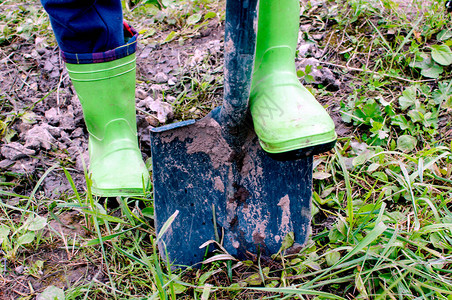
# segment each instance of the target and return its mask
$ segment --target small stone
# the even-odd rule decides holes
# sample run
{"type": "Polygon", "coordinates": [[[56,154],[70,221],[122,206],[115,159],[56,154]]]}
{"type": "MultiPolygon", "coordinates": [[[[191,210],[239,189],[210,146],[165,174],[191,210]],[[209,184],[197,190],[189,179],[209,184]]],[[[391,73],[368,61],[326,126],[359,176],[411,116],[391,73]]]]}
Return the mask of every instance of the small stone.
{"type": "Polygon", "coordinates": [[[47,72],[51,72],[53,70],[54,66],[49,60],[45,60],[43,69],[47,72]]]}
{"type": "Polygon", "coordinates": [[[165,101],[172,104],[177,100],[177,98],[173,96],[169,95],[165,96],[165,101]]]}
{"type": "Polygon", "coordinates": [[[174,116],[172,107],[169,103],[163,102],[159,100],[157,100],[150,103],[149,108],[152,111],[157,113],[157,118],[159,122],[163,124],[167,122],[167,120],[172,118],[174,116]]]}
{"type": "Polygon", "coordinates": [[[176,83],[174,79],[172,78],[168,80],[168,85],[170,86],[174,86],[176,83]]]}
{"type": "Polygon", "coordinates": [[[11,142],[1,147],[1,154],[7,159],[13,161],[26,157],[28,157],[35,154],[35,150],[29,149],[23,145],[17,142],[11,142]]]}
{"type": "Polygon", "coordinates": [[[11,171],[21,174],[30,174],[34,172],[38,163],[37,159],[23,159],[18,161],[12,166],[11,171]]]}
{"type": "Polygon", "coordinates": [[[19,132],[22,133],[23,133],[31,129],[32,127],[32,125],[28,123],[22,122],[18,127],[19,132]]]}
{"type": "Polygon", "coordinates": [[[221,41],[219,40],[213,40],[209,42],[209,44],[208,49],[211,55],[215,55],[219,53],[221,53],[221,41]]]}
{"type": "Polygon", "coordinates": [[[148,124],[154,127],[157,127],[159,124],[159,122],[156,116],[150,115],[151,116],[146,116],[145,119],[148,124]]]}
{"type": "Polygon", "coordinates": [[[318,60],[314,58],[310,58],[302,60],[300,66],[304,68],[305,67],[308,65],[313,66],[311,67],[316,67],[320,64],[319,60],[318,60]]]}
{"type": "Polygon", "coordinates": [[[315,40],[321,40],[325,37],[324,36],[323,34],[316,34],[312,35],[312,38],[315,40]]]}
{"type": "Polygon", "coordinates": [[[19,266],[15,268],[15,272],[18,274],[23,274],[25,267],[22,265],[19,266]]]}
{"type": "Polygon", "coordinates": [[[147,97],[147,93],[144,89],[138,88],[137,87],[135,94],[136,98],[139,99],[145,99],[147,97]]]}
{"type": "Polygon", "coordinates": [[[154,80],[157,83],[166,83],[168,81],[168,77],[165,73],[161,72],[158,72],[155,77],[154,80]]]}
{"type": "Polygon", "coordinates": [[[147,45],[142,51],[140,55],[141,56],[139,57],[144,59],[148,57],[152,51],[154,47],[153,45],[147,45]]]}
{"type": "Polygon", "coordinates": [[[151,104],[151,103],[155,101],[152,97],[148,96],[150,97],[146,97],[143,101],[142,99],[137,105],[137,107],[142,108],[149,108],[151,104]]]}
{"type": "Polygon", "coordinates": [[[206,54],[206,53],[198,49],[196,49],[194,54],[190,59],[189,65],[192,67],[193,67],[200,64],[203,60],[206,54]]]}
{"type": "Polygon", "coordinates": [[[50,126],[46,126],[47,129],[51,135],[55,138],[59,138],[61,135],[61,128],[59,127],[50,126]]]}
{"type": "Polygon", "coordinates": [[[77,129],[73,130],[70,136],[73,138],[79,137],[83,136],[84,133],[82,128],[75,128],[77,129]]]}
{"type": "Polygon", "coordinates": [[[67,110],[67,111],[61,114],[59,121],[59,128],[65,129],[67,130],[71,130],[76,127],[76,125],[82,118],[81,109],[80,107],[79,114],[75,113],[74,109],[72,105],[68,105],[67,110]]]}
{"type": "Polygon", "coordinates": [[[38,149],[41,147],[47,150],[51,150],[51,145],[54,141],[55,139],[50,133],[48,129],[49,126],[45,124],[42,125],[34,127],[24,134],[25,146],[25,147],[29,148],[38,149]]]}
{"type": "Polygon", "coordinates": [[[0,169],[6,169],[13,165],[14,163],[15,162],[7,159],[4,160],[0,161],[0,169]]]}
{"type": "Polygon", "coordinates": [[[314,44],[310,43],[303,43],[299,46],[298,51],[298,55],[301,57],[306,57],[308,53],[312,52],[312,48],[314,47],[314,44]]]}
{"type": "Polygon", "coordinates": [[[312,25],[310,24],[304,24],[306,25],[301,25],[300,28],[300,33],[305,33],[309,31],[311,29],[312,25]]]}
{"type": "Polygon", "coordinates": [[[37,48],[37,53],[41,56],[45,54],[46,53],[46,49],[44,48],[39,48],[38,50],[37,48]]]}
{"type": "Polygon", "coordinates": [[[58,125],[58,124],[60,121],[60,117],[58,114],[58,110],[54,107],[50,108],[52,109],[47,110],[44,114],[48,123],[51,125],[58,125]]]}
{"type": "Polygon", "coordinates": [[[151,90],[154,92],[160,92],[162,91],[162,87],[160,85],[154,84],[152,85],[151,86],[151,90]]]}

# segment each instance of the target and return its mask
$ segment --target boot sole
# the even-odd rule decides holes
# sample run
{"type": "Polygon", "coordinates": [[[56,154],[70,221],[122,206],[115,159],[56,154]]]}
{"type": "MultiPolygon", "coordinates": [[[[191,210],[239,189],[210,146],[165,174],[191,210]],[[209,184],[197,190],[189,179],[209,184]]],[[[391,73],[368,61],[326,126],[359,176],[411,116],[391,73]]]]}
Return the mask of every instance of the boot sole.
{"type": "Polygon", "coordinates": [[[272,153],[266,152],[268,156],[275,160],[280,161],[288,161],[295,160],[315,155],[326,152],[334,148],[337,140],[333,140],[333,141],[319,145],[311,146],[305,148],[279,153],[272,153]]]}
{"type": "MultiPolygon", "coordinates": [[[[92,188],[92,194],[101,197],[116,197],[120,196],[125,197],[139,196],[143,196],[146,194],[144,193],[143,192],[143,188],[134,188],[114,189],[100,189],[93,187],[92,188]]],[[[149,190],[149,187],[144,190],[149,190]]]]}

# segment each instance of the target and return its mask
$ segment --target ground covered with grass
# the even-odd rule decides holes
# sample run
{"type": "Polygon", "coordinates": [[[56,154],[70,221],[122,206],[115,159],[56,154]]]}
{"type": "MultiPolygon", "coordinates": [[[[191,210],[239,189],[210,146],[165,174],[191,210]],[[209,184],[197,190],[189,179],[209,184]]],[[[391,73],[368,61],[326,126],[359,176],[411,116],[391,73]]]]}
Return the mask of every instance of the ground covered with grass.
{"type": "MultiPolygon", "coordinates": [[[[84,163],[87,159],[87,133],[78,101],[58,52],[48,19],[37,1],[0,1],[0,299],[254,299],[452,299],[452,293],[452,120],[452,26],[442,1],[361,0],[345,1],[301,1],[299,42],[296,61],[299,78],[328,110],[335,121],[339,140],[334,150],[314,158],[312,222],[312,234],[301,252],[289,253],[287,244],[272,258],[250,255],[249,260],[223,260],[212,258],[200,268],[176,270],[160,259],[156,245],[159,235],[154,229],[151,193],[143,198],[120,198],[101,202],[90,194],[84,163]]],[[[124,5],[125,19],[140,31],[136,97],[140,143],[146,160],[150,155],[149,127],[189,119],[199,119],[221,103],[223,83],[223,48],[224,2],[205,0],[165,0],[161,9],[147,1],[127,1],[124,5]]]]}

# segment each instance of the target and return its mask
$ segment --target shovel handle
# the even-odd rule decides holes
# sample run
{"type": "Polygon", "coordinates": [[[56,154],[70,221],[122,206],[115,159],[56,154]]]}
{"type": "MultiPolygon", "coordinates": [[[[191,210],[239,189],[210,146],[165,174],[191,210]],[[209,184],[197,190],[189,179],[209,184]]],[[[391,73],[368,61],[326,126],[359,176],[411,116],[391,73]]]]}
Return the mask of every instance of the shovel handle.
{"type": "Polygon", "coordinates": [[[228,130],[232,135],[238,136],[239,134],[241,125],[244,125],[248,109],[248,104],[255,50],[257,26],[257,0],[227,0],[226,7],[225,35],[224,50],[225,59],[224,66],[224,95],[223,106],[220,113],[220,117],[224,129],[228,130]]]}

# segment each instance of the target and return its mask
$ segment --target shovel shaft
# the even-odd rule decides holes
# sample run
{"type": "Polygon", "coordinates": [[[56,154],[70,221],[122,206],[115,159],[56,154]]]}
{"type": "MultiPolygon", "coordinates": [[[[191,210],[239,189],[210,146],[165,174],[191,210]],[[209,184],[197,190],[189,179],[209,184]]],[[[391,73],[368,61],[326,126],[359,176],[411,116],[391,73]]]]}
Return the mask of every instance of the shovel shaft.
{"type": "Polygon", "coordinates": [[[223,106],[220,113],[220,119],[224,129],[229,134],[233,137],[240,138],[240,129],[245,121],[248,108],[248,102],[250,90],[256,40],[257,22],[257,0],[228,0],[226,6],[225,39],[224,88],[224,95],[223,106]]]}

